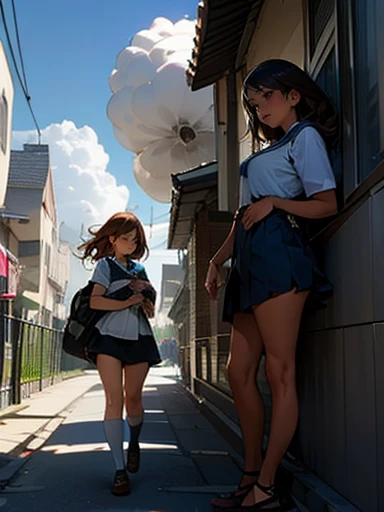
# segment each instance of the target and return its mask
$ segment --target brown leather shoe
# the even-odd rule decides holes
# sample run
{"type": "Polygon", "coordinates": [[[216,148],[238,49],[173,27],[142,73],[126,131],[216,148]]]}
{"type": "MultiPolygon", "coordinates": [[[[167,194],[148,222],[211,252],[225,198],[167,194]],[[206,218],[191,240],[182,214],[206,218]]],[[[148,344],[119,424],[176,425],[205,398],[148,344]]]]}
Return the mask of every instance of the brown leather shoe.
{"type": "Polygon", "coordinates": [[[129,473],[135,473],[139,470],[140,462],[140,448],[139,444],[135,444],[133,445],[129,444],[127,456],[127,463],[126,467],[129,473]]]}
{"type": "Polygon", "coordinates": [[[117,470],[115,474],[112,490],[111,493],[117,496],[122,496],[129,495],[131,491],[129,478],[127,473],[126,470],[117,470]]]}

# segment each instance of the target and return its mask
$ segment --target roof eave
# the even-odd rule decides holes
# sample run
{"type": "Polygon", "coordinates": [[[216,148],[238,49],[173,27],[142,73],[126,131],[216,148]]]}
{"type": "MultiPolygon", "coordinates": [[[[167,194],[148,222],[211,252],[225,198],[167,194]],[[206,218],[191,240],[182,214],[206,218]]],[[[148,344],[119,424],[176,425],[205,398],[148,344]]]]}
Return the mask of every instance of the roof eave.
{"type": "Polygon", "coordinates": [[[187,71],[187,81],[193,91],[211,85],[220,79],[231,70],[235,71],[243,66],[244,59],[263,4],[265,0],[232,0],[226,2],[222,0],[204,0],[203,4],[199,4],[196,30],[195,45],[189,67],[187,71]]]}

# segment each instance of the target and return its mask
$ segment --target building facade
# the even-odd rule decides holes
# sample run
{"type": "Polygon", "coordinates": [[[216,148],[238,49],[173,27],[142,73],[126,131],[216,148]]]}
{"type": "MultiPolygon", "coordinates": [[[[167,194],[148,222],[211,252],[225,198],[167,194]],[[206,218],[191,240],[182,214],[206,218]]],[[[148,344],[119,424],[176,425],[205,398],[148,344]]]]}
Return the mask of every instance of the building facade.
{"type": "Polygon", "coordinates": [[[0,41],[0,210],[4,207],[4,203],[6,191],[8,176],[11,142],[12,112],[14,92],[12,79],[5,51],[1,39],[0,41]]]}
{"type": "MultiPolygon", "coordinates": [[[[242,81],[252,68],[268,58],[285,58],[307,70],[328,93],[340,112],[340,143],[332,158],[337,181],[340,212],[314,239],[324,250],[326,271],[334,283],[334,294],[326,309],[304,319],[299,347],[298,378],[300,401],[300,424],[290,454],[355,507],[364,512],[384,511],[384,380],[380,369],[384,354],[384,228],[384,60],[381,53],[384,46],[384,32],[381,27],[384,16],[384,2],[372,0],[303,0],[275,0],[233,1],[206,0],[199,5],[195,43],[188,78],[193,91],[214,83],[215,94],[218,172],[218,209],[234,213],[238,202],[238,163],[252,151],[252,139],[243,136],[247,130],[241,102],[242,81]]],[[[191,386],[228,416],[231,421],[237,422],[229,392],[195,372],[191,377],[191,386]]],[[[208,363],[211,367],[218,362],[213,359],[208,363]]],[[[191,346],[199,344],[191,337],[191,346]]]]}
{"type": "Polygon", "coordinates": [[[49,158],[49,146],[43,145],[25,144],[23,151],[12,151],[5,204],[9,220],[9,227],[14,236],[15,246],[11,250],[17,255],[21,266],[20,289],[14,304],[14,313],[24,319],[55,328],[61,328],[66,317],[64,298],[69,278],[70,256],[69,246],[60,241],[52,177],[49,158]],[[10,214],[15,211],[28,218],[28,222],[21,222],[10,214]]]}

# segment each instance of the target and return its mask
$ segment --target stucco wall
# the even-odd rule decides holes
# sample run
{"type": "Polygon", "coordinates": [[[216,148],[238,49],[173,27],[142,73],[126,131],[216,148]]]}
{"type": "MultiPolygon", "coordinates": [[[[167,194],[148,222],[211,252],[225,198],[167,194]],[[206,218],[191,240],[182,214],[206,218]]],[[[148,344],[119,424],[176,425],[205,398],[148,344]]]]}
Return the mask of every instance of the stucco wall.
{"type": "MultiPolygon", "coordinates": [[[[10,153],[11,141],[12,111],[14,91],[11,74],[9,68],[2,41],[0,39],[0,98],[4,95],[6,99],[8,106],[7,135],[7,145],[5,154],[0,147],[0,208],[4,207],[4,202],[8,177],[10,153]]],[[[1,118],[0,122],[2,122],[1,118]]]]}

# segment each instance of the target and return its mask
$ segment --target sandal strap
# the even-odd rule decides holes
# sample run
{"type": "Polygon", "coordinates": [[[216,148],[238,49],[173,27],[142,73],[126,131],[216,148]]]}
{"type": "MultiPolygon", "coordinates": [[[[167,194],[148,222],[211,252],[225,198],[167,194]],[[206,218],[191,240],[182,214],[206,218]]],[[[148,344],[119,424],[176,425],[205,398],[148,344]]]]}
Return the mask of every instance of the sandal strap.
{"type": "Polygon", "coordinates": [[[255,482],[256,487],[257,487],[268,496],[273,496],[275,493],[275,487],[274,485],[270,486],[264,486],[258,481],[255,482]]]}
{"type": "Polygon", "coordinates": [[[244,492],[249,490],[252,489],[255,484],[255,481],[251,482],[251,483],[240,486],[237,487],[237,490],[236,490],[232,493],[235,495],[237,491],[240,491],[244,492]]]}
{"type": "Polygon", "coordinates": [[[253,476],[258,477],[260,475],[260,471],[259,470],[257,471],[249,471],[243,470],[242,473],[247,476],[253,476]]]}

